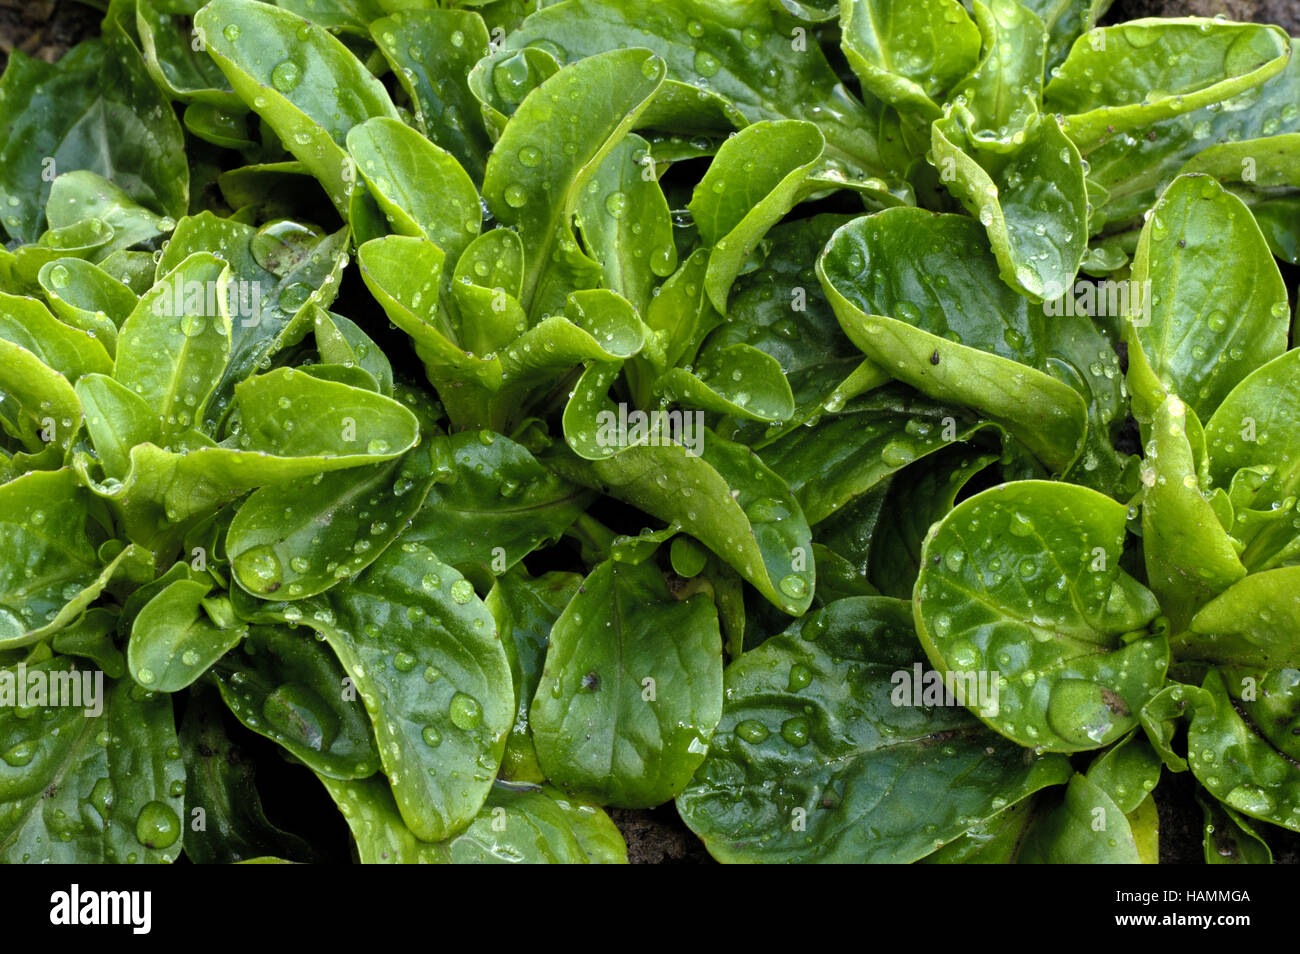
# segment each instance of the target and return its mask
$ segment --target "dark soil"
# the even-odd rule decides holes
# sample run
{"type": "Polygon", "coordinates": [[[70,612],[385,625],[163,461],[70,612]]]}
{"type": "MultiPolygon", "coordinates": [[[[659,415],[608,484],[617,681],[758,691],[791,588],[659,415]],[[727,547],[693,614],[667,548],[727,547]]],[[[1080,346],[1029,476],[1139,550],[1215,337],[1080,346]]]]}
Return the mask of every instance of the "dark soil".
{"type": "MultiPolygon", "coordinates": [[[[0,68],[14,49],[53,63],[71,45],[98,32],[102,13],[76,0],[0,0],[0,68]]],[[[711,863],[701,843],[683,825],[671,804],[649,811],[614,809],[610,814],[627,841],[630,862],[652,864],[711,863]]],[[[1232,19],[1277,23],[1294,36],[1300,35],[1300,0],[1117,0],[1103,22],[1114,23],[1149,16],[1225,15],[1232,19]]],[[[1160,862],[1182,864],[1202,862],[1202,814],[1193,797],[1194,783],[1189,774],[1175,775],[1166,772],[1156,792],[1160,821],[1160,862]]],[[[1272,826],[1261,825],[1268,832],[1277,863],[1300,863],[1300,836],[1272,826]]]]}
{"type": "Polygon", "coordinates": [[[0,0],[0,62],[6,63],[12,50],[16,48],[31,56],[51,62],[57,59],[68,47],[85,38],[96,34],[102,17],[100,12],[74,0],[0,0]]]}

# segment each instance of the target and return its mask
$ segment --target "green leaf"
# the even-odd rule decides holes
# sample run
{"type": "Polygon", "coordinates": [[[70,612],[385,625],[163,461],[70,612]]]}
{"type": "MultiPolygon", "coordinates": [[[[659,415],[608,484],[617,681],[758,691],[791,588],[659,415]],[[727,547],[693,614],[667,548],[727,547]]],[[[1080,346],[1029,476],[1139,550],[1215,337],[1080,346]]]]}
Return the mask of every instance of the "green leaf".
{"type": "Polygon", "coordinates": [[[385,552],[409,524],[422,505],[434,480],[427,449],[417,448],[386,463],[324,474],[258,489],[238,509],[228,531],[225,545],[235,579],[250,593],[267,599],[292,600],[313,596],[361,572],[385,552]]]}
{"type": "Polygon", "coordinates": [[[211,589],[210,583],[182,579],[173,582],[152,598],[140,611],[133,622],[127,650],[127,664],[133,680],[151,690],[172,693],[188,687],[229,650],[239,643],[247,628],[233,623],[233,618],[224,618],[229,612],[229,602],[218,596],[211,603],[206,599],[211,589]]]}
{"type": "Polygon", "coordinates": [[[277,625],[264,625],[270,617],[251,626],[239,649],[219,661],[212,671],[225,704],[245,727],[276,742],[319,775],[344,779],[369,777],[379,769],[380,760],[372,727],[355,687],[329,647],[303,633],[277,625]]]}
{"type": "Polygon", "coordinates": [[[230,268],[213,254],[195,253],[167,273],[140,301],[122,326],[113,373],[115,381],[141,398],[155,412],[164,440],[201,422],[208,399],[221,380],[230,356],[232,327],[229,310],[230,268]]]}
{"type": "Polygon", "coordinates": [[[141,57],[121,30],[110,27],[101,39],[84,42],[53,66],[19,53],[11,57],[0,86],[0,122],[8,132],[0,152],[0,199],[7,207],[2,219],[9,235],[24,242],[34,242],[43,230],[42,210],[51,191],[49,174],[87,169],[117,183],[135,200],[176,218],[186,212],[189,196],[189,171],[184,158],[183,133],[170,104],[149,75],[141,57]]]}
{"type": "Polygon", "coordinates": [[[1186,404],[1172,395],[1161,405],[1153,420],[1144,473],[1145,492],[1142,507],[1143,550],[1148,583],[1169,616],[1172,631],[1180,632],[1200,607],[1247,574],[1232,541],[1202,491],[1188,431],[1189,424],[1199,429],[1199,424],[1188,417],[1186,404]]]}
{"type": "Polygon", "coordinates": [[[1087,197],[1081,156],[1052,116],[1033,116],[1009,148],[982,150],[955,121],[937,122],[932,125],[932,147],[936,165],[958,199],[985,226],[1004,281],[1035,300],[1056,299],[1073,283],[1087,247],[1087,197]]]}
{"type": "Polygon", "coordinates": [[[726,313],[729,288],[741,270],[746,256],[753,250],[767,230],[788,213],[797,201],[799,188],[822,154],[825,140],[816,125],[801,121],[762,122],[751,125],[725,142],[694,191],[689,207],[704,244],[711,246],[704,284],[711,302],[719,312],[726,313]],[[755,158],[757,154],[767,157],[761,165],[755,158]]]}
{"type": "Polygon", "coordinates": [[[437,844],[417,840],[397,812],[391,792],[381,779],[343,783],[321,778],[349,822],[361,863],[626,863],[626,847],[616,827],[600,809],[571,799],[549,787],[495,783],[482,811],[464,832],[437,844]]]}
{"type": "Polygon", "coordinates": [[[591,493],[547,471],[523,445],[489,431],[459,433],[445,439],[436,438],[433,450],[440,478],[402,539],[427,546],[443,561],[462,568],[478,567],[498,576],[548,540],[557,538],[591,502],[591,493]]]}
{"type": "Polygon", "coordinates": [[[56,630],[73,619],[63,619],[65,606],[90,587],[101,591],[105,582],[96,582],[102,568],[93,543],[87,532],[88,496],[70,469],[54,471],[34,471],[0,486],[0,521],[4,521],[0,547],[0,647],[20,646],[37,640],[43,632],[56,630]]]}
{"type": "Polygon", "coordinates": [[[327,591],[315,613],[302,612],[302,622],[322,633],[343,664],[376,729],[381,757],[404,822],[424,841],[437,841],[463,830],[481,807],[499,768],[514,710],[509,665],[492,617],[466,579],[419,544],[406,542],[385,554],[352,584],[327,591]]]}
{"type": "Polygon", "coordinates": [[[1300,751],[1300,735],[1294,732],[1300,712],[1300,671],[1291,668],[1264,669],[1256,667],[1233,667],[1220,669],[1227,690],[1238,713],[1252,725],[1255,731],[1287,757],[1294,760],[1300,751]]]}
{"type": "Polygon", "coordinates": [[[584,803],[551,786],[519,785],[496,782],[482,810],[466,831],[448,843],[449,861],[458,864],[510,863],[591,864],[627,864],[627,850],[620,831],[599,807],[584,803]]]}
{"type": "Polygon", "coordinates": [[[1190,714],[1189,708],[1199,703],[1204,694],[1200,688],[1175,682],[1171,682],[1144,704],[1140,712],[1141,723],[1148,740],[1169,770],[1176,773],[1188,770],[1188,762],[1174,749],[1172,744],[1183,717],[1190,714]]]}
{"type": "Polygon", "coordinates": [[[656,177],[648,143],[637,135],[627,134],[610,150],[580,196],[576,210],[578,226],[585,246],[604,271],[602,285],[616,292],[633,304],[639,314],[645,314],[650,303],[652,290],[657,280],[672,274],[677,266],[677,252],[673,242],[673,228],[667,201],[656,177]]]}
{"type": "Polygon", "coordinates": [[[348,149],[369,189],[397,233],[428,239],[439,247],[454,265],[467,245],[478,235],[482,216],[478,194],[469,176],[452,155],[396,119],[378,117],[356,126],[347,134],[348,149]]]}
{"type": "Polygon", "coordinates": [[[1300,641],[1296,637],[1300,619],[1300,565],[1251,573],[1233,584],[1199,610],[1189,623],[1187,632],[1174,639],[1173,648],[1176,656],[1218,663],[1269,668],[1300,667],[1300,641]]]}
{"type": "Polygon", "coordinates": [[[153,0],[135,0],[134,25],[138,31],[147,69],[159,87],[172,98],[188,103],[198,103],[226,110],[231,109],[242,112],[243,106],[226,83],[221,71],[205,52],[206,40],[185,27],[184,22],[163,9],[167,5],[153,0]]]}
{"type": "Polygon", "coordinates": [[[977,67],[949,95],[975,143],[994,151],[1009,151],[1017,144],[1016,134],[1024,132],[1039,111],[1039,94],[1043,83],[1046,35],[1043,22],[1026,5],[1010,0],[993,0],[987,5],[975,1],[972,6],[983,42],[984,52],[977,67]]]}
{"type": "Polygon", "coordinates": [[[157,414],[145,399],[110,377],[93,373],[81,379],[76,385],[76,395],[85,411],[86,426],[94,449],[107,476],[117,478],[124,476],[129,469],[131,449],[138,444],[161,442],[161,427],[157,414]]]}
{"type": "Polygon", "coordinates": [[[794,490],[811,525],[816,526],[904,467],[957,441],[967,441],[988,424],[972,420],[962,411],[892,387],[860,398],[838,413],[810,427],[801,428],[761,452],[761,458],[794,490]]]}
{"type": "Polygon", "coordinates": [[[1024,834],[1017,861],[1028,864],[1138,864],[1143,862],[1135,834],[1123,811],[1107,793],[1086,776],[1076,774],[1071,778],[1062,803],[1051,811],[1036,817],[1024,834]]]}
{"type": "Polygon", "coordinates": [[[1036,756],[988,731],[959,708],[914,704],[904,682],[921,672],[906,602],[861,596],[839,600],[797,622],[729,665],[724,676],[726,701],[705,762],[676,804],[683,819],[718,860],[730,862],[912,862],[1040,788],[1065,782],[1071,770],[1062,755],[1036,756]]]}
{"type": "Polygon", "coordinates": [[[551,632],[557,620],[583,584],[579,574],[553,571],[534,578],[521,569],[497,577],[485,602],[495,621],[510,664],[516,699],[515,720],[509,735],[501,769],[502,777],[517,782],[541,782],[545,777],[538,762],[529,724],[529,711],[542,671],[551,632]]]}
{"type": "MultiPolygon", "coordinates": [[[[175,861],[182,847],[182,796],[185,774],[176,737],[170,696],[145,692],[128,680],[105,681],[97,670],[78,670],[64,657],[26,667],[29,679],[37,670],[50,680],[72,678],[83,684],[89,676],[98,704],[89,710],[72,706],[8,705],[0,709],[0,749],[10,767],[0,788],[0,859],[7,863],[154,863],[175,861]]],[[[16,678],[15,670],[5,670],[2,677],[16,678]]]]}
{"type": "Polygon", "coordinates": [[[1157,753],[1135,729],[1126,737],[1099,755],[1088,768],[1087,778],[1109,796],[1125,814],[1135,812],[1159,781],[1163,763],[1157,753]]]}
{"type": "Polygon", "coordinates": [[[467,77],[468,87],[477,102],[482,124],[493,141],[499,139],[508,121],[528,94],[560,70],[561,64],[548,52],[540,48],[530,47],[518,51],[499,49],[486,53],[475,65],[467,77]]]}
{"type": "Polygon", "coordinates": [[[159,276],[173,270],[188,256],[200,251],[216,254],[231,267],[228,303],[231,314],[231,349],[225,373],[209,405],[209,421],[219,421],[230,406],[235,384],[268,365],[272,354],[301,339],[312,326],[314,307],[328,308],[337,293],[347,250],[348,234],[346,228],[324,237],[296,223],[279,221],[257,228],[206,213],[181,219],[158,264],[159,276]],[[290,252],[282,237],[288,235],[296,241],[290,252]]]}
{"type": "Polygon", "coordinates": [[[680,602],[671,594],[658,568],[651,562],[632,564],[606,561],[595,568],[554,625],[529,719],[539,761],[547,777],[565,788],[620,807],[649,807],[669,800],[684,788],[703,758],[722,707],[721,639],[715,607],[701,595],[680,602]]]}
{"type": "Polygon", "coordinates": [[[76,470],[97,495],[110,500],[131,538],[163,545],[185,531],[183,520],[210,512],[255,487],[309,477],[320,473],[391,460],[411,449],[418,439],[418,421],[406,407],[388,397],[286,368],[245,379],[235,388],[235,408],[240,417],[239,431],[220,446],[192,430],[181,435],[182,446],[179,452],[144,443],[131,448],[129,468],[124,478],[99,481],[84,454],[73,459],[76,470]]]}
{"type": "Polygon", "coordinates": [[[82,410],[76,393],[67,379],[44,363],[39,357],[21,346],[0,337],[0,398],[6,399],[0,410],[0,425],[6,433],[20,442],[27,451],[37,453],[48,445],[65,451],[80,430],[82,410]]]}
{"type": "Polygon", "coordinates": [[[397,112],[383,86],[341,42],[322,28],[270,5],[239,0],[212,0],[195,16],[195,25],[205,33],[208,51],[242,101],[270,126],[287,149],[319,180],[343,219],[348,218],[348,200],[355,186],[355,170],[343,148],[348,130],[372,117],[397,118],[397,112]]]}
{"type": "Polygon", "coordinates": [[[1104,140],[1213,103],[1218,103],[1262,83],[1285,69],[1289,55],[1287,34],[1278,27],[1190,18],[1172,19],[1154,18],[1101,28],[1078,40],[1044,92],[1044,109],[1065,116],[1065,132],[1086,151],[1104,140]]]}
{"type": "Polygon", "coordinates": [[[1159,610],[1153,595],[1121,569],[1127,511],[1123,505],[1086,488],[1042,481],[1018,481],[998,486],[964,501],[930,531],[924,545],[914,605],[918,634],[931,662],[939,669],[957,673],[996,670],[1001,693],[993,705],[969,706],[987,724],[1020,743],[1056,751],[1081,751],[1104,746],[1138,724],[1137,711],[1162,687],[1169,649],[1163,638],[1140,638],[1159,610]]]}
{"type": "Polygon", "coordinates": [[[1289,58],[1283,72],[1226,100],[1228,108],[1218,101],[1174,117],[1142,126],[1143,135],[1115,136],[1096,146],[1083,145],[1081,149],[1089,163],[1089,180],[1100,192],[1089,220],[1093,232],[1140,229],[1143,217],[1166,187],[1193,157],[1216,144],[1300,132],[1300,110],[1289,110],[1300,95],[1300,56],[1295,56],[1296,40],[1291,41],[1289,58]]]}
{"type": "Polygon", "coordinates": [[[125,657],[115,644],[114,637],[119,618],[118,612],[104,607],[93,607],[85,612],[78,620],[56,634],[49,643],[55,653],[72,656],[78,656],[93,661],[109,678],[120,679],[126,672],[125,657]]]}
{"type": "Polygon", "coordinates": [[[680,368],[671,369],[655,382],[654,388],[665,400],[685,406],[756,421],[783,422],[794,414],[794,396],[778,361],[764,352],[747,344],[737,343],[707,348],[701,353],[693,371],[680,368]]]}
{"type": "Polygon", "coordinates": [[[956,82],[975,67],[981,44],[980,32],[957,0],[930,0],[902,5],[876,0],[844,0],[840,9],[841,44],[848,61],[866,90],[902,111],[911,111],[926,119],[939,118],[939,105],[956,82]]]}
{"type": "Polygon", "coordinates": [[[1296,540],[1300,538],[1300,528],[1295,526],[1293,502],[1300,493],[1300,462],[1295,455],[1300,443],[1300,349],[1294,349],[1253,371],[1227,395],[1205,427],[1211,479],[1219,487],[1235,487],[1234,476],[1255,470],[1261,478],[1252,485],[1249,499],[1238,506],[1277,518],[1234,527],[1233,533],[1246,545],[1240,556],[1243,564],[1252,571],[1272,568],[1294,560],[1296,540]]]}
{"type": "Polygon", "coordinates": [[[1206,864],[1272,864],[1274,859],[1266,842],[1242,816],[1213,798],[1204,797],[1198,792],[1198,801],[1203,811],[1204,825],[1203,849],[1206,864]]]}
{"type": "MultiPolygon", "coordinates": [[[[330,460],[333,469],[392,458],[414,447],[419,438],[418,421],[401,402],[375,393],[316,378],[290,368],[284,368],[248,378],[236,386],[235,394],[243,425],[238,442],[240,450],[285,458],[321,456],[330,460]]],[[[295,477],[285,468],[284,479],[295,477]]]]}
{"type": "Polygon", "coordinates": [[[50,231],[41,237],[41,245],[72,250],[84,241],[95,248],[89,257],[95,260],[105,260],[114,252],[154,240],[174,227],[174,219],[159,215],[138,202],[123,188],[89,169],[61,173],[51,186],[46,211],[50,231]],[[83,229],[92,233],[99,230],[103,242],[81,239],[83,229]]]}
{"type": "Polygon", "coordinates": [[[1193,175],[1178,177],[1160,199],[1142,232],[1132,268],[1133,280],[1143,283],[1149,304],[1125,326],[1130,348],[1129,384],[1135,399],[1135,414],[1147,418],[1168,393],[1175,393],[1192,407],[1201,419],[1209,419],[1222,400],[1247,374],[1286,351],[1289,320],[1286,289],[1274,260],[1247,207],[1209,176],[1193,175]]]}
{"type": "Polygon", "coordinates": [[[0,338],[18,345],[40,358],[44,364],[63,375],[74,386],[82,376],[94,373],[106,373],[112,370],[112,360],[104,346],[95,336],[56,319],[43,304],[35,299],[10,295],[0,291],[0,338]]]}
{"type": "Polygon", "coordinates": [[[690,533],[759,590],[765,598],[791,615],[802,615],[811,603],[814,587],[810,532],[801,507],[785,483],[748,449],[705,430],[694,451],[678,443],[626,447],[610,458],[589,462],[553,457],[546,462],[561,474],[632,505],[690,533]]]}
{"type": "Polygon", "coordinates": [[[369,30],[415,107],[415,124],[429,139],[453,155],[474,181],[481,181],[490,142],[479,119],[478,104],[466,80],[475,63],[489,54],[489,33],[480,16],[473,10],[410,9],[373,21],[369,30]]]}
{"type": "Polygon", "coordinates": [[[919,860],[920,864],[1004,864],[1014,862],[1017,858],[1026,828],[1033,821],[1043,799],[1037,796],[1030,796],[1004,809],[929,855],[919,860]]]}
{"type": "Polygon", "coordinates": [[[1073,44],[1081,35],[1086,34],[1094,28],[1098,20],[1111,5],[1112,0],[1021,0],[1022,4],[1037,15],[1043,22],[1048,34],[1046,65],[1048,73],[1063,62],[1073,44]]]}
{"type": "Polygon", "coordinates": [[[571,223],[586,185],[595,177],[602,162],[635,121],[663,80],[664,64],[639,48],[598,53],[562,70],[528,95],[508,123],[487,162],[482,192],[489,208],[499,221],[518,230],[527,253],[521,298],[525,311],[535,318],[556,308],[562,293],[554,286],[563,278],[546,274],[557,268],[572,273],[575,255],[582,259],[571,234],[571,223]],[[558,266],[551,263],[554,254],[566,256],[558,266]],[[574,146],[573,152],[555,147],[558,142],[574,146]]]}
{"type": "Polygon", "coordinates": [[[393,392],[393,374],[391,364],[377,344],[357,325],[346,317],[317,309],[315,313],[314,328],[317,349],[324,362],[363,370],[373,378],[380,393],[391,396],[393,392]]]}
{"type": "MultiPolygon", "coordinates": [[[[889,381],[888,374],[869,362],[844,334],[818,282],[812,265],[835,229],[848,217],[824,214],[775,226],[765,237],[770,249],[762,266],[738,277],[731,290],[726,323],[714,332],[707,343],[710,350],[736,343],[749,344],[778,360],[795,400],[795,410],[780,427],[736,426],[731,437],[759,448],[826,411],[836,410],[857,394],[889,381]]],[[[670,284],[664,284],[646,320],[654,327],[659,305],[666,305],[670,284]]]]}
{"type": "Polygon", "coordinates": [[[996,459],[991,455],[976,454],[970,447],[960,445],[941,450],[909,466],[905,476],[890,482],[877,502],[875,492],[841,511],[837,520],[822,524],[818,530],[827,546],[846,557],[885,595],[903,599],[910,599],[920,569],[922,544],[930,528],[951,510],[967,482],[996,459]]]}
{"type": "Polygon", "coordinates": [[[367,26],[385,12],[386,6],[383,0],[277,0],[279,6],[311,21],[333,32],[348,32],[366,36],[367,26]]]}
{"type": "Polygon", "coordinates": [[[137,304],[138,298],[131,289],[98,266],[77,258],[57,258],[42,267],[37,278],[54,314],[62,321],[95,336],[111,356],[115,353],[118,329],[137,304]]]}
{"type": "Polygon", "coordinates": [[[935,215],[921,210],[898,208],[856,220],[839,229],[817,263],[819,278],[847,336],[880,368],[935,399],[968,405],[1006,428],[1046,465],[1063,472],[1079,454],[1087,431],[1085,403],[1074,389],[1049,375],[1053,324],[1069,321],[1062,316],[1050,317],[1003,284],[978,224],[963,216],[935,215]]]}
{"type": "Polygon", "coordinates": [[[1188,760],[1195,776],[1213,796],[1241,814],[1295,830],[1300,830],[1300,814],[1293,810],[1300,805],[1300,769],[1238,713],[1225,689],[1223,677],[1218,670],[1211,669],[1205,678],[1203,688],[1208,697],[1194,705],[1188,730],[1188,760]]]}
{"type": "Polygon", "coordinates": [[[808,29],[767,4],[748,4],[743,7],[701,6],[691,0],[636,0],[615,4],[594,0],[568,0],[544,7],[505,39],[508,50],[536,44],[569,60],[587,57],[620,43],[652,50],[666,61],[669,79],[719,96],[750,123],[768,120],[798,119],[817,123],[826,139],[829,154],[855,172],[886,176],[899,150],[885,141],[883,105],[873,100],[865,106],[846,92],[808,29]]]}

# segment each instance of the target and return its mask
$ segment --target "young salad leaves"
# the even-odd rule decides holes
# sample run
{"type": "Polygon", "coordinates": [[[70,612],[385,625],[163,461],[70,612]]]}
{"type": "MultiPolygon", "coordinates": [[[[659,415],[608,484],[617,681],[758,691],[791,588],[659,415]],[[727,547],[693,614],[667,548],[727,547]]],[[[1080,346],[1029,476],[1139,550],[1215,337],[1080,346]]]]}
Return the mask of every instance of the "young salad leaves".
{"type": "Polygon", "coordinates": [[[100,35],[50,65],[15,51],[0,82],[0,226],[0,861],[13,862],[311,861],[623,863],[629,852],[612,813],[667,806],[723,862],[1156,862],[1161,773],[1191,771],[1210,863],[1269,863],[1276,829],[1300,830],[1300,362],[1294,294],[1300,241],[1300,71],[1294,40],[1277,27],[1189,17],[1100,25],[1107,2],[594,0],[341,3],[113,0],[100,35]]]}

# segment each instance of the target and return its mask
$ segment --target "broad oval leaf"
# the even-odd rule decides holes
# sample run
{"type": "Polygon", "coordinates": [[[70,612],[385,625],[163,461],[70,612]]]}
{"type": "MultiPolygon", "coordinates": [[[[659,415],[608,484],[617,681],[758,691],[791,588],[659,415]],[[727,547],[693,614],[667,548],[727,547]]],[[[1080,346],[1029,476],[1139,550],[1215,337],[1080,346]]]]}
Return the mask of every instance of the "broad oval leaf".
{"type": "Polygon", "coordinates": [[[663,80],[664,63],[645,50],[627,49],[593,55],[558,72],[526,97],[509,121],[488,160],[483,185],[483,196],[497,220],[518,230],[526,252],[521,301],[527,313],[536,316],[556,308],[557,296],[545,274],[554,267],[553,254],[577,251],[570,225],[583,191],[605,157],[630,128],[663,80]],[[573,151],[556,147],[562,142],[574,146],[573,151]]]}
{"type": "Polygon", "coordinates": [[[241,504],[229,528],[225,544],[235,579],[249,592],[268,599],[293,600],[316,595],[367,568],[406,529],[426,498],[434,479],[427,448],[417,448],[387,463],[323,474],[285,484],[261,488],[241,504]]]}
{"type": "Polygon", "coordinates": [[[890,3],[886,0],[848,0],[840,8],[841,45],[850,64],[866,90],[901,110],[914,112],[927,120],[939,118],[939,105],[955,82],[976,66],[981,44],[980,32],[957,0],[926,0],[905,4],[890,3]]]}
{"type": "Polygon", "coordinates": [[[539,762],[547,777],[562,787],[620,807],[650,807],[669,800],[683,789],[702,760],[722,707],[722,646],[715,607],[701,594],[679,602],[670,592],[656,564],[606,561],[595,568],[554,624],[529,718],[539,762]]]}
{"type": "MultiPolygon", "coordinates": [[[[106,681],[98,670],[76,668],[65,656],[26,667],[28,677],[38,670],[46,680],[66,679],[77,683],[84,703],[94,696],[95,702],[84,707],[48,705],[30,701],[20,708],[11,702],[0,709],[0,749],[8,766],[0,785],[0,859],[7,863],[164,863],[176,860],[182,848],[182,796],[185,774],[177,741],[170,695],[144,691],[129,680],[106,681]]],[[[0,670],[0,692],[6,682],[12,691],[19,670],[0,670]]]]}
{"type": "Polygon", "coordinates": [[[917,631],[929,659],[942,672],[996,672],[1000,691],[995,706],[971,707],[986,724],[1021,744],[1068,752],[1099,748],[1136,726],[1139,711],[1163,684],[1170,649],[1162,637],[1146,638],[1145,630],[1160,611],[1153,595],[1121,568],[1127,515],[1126,507],[1088,488],[1042,481],[1018,481],[992,488],[959,504],[926,536],[914,598],[917,631]]]}
{"type": "Polygon", "coordinates": [[[1300,641],[1296,635],[1300,628],[1300,566],[1289,566],[1246,575],[1199,609],[1188,625],[1188,631],[1173,640],[1174,651],[1180,657],[1215,663],[1257,667],[1267,669],[1300,667],[1300,641]]]}
{"type": "Polygon", "coordinates": [[[788,121],[754,123],[725,142],[695,189],[689,207],[704,244],[711,246],[704,284],[714,308],[725,314],[730,287],[742,268],[745,259],[770,227],[778,222],[796,203],[800,186],[820,158],[825,141],[819,129],[810,122],[788,121]],[[753,156],[765,155],[765,163],[759,164],[753,156]]]}
{"type": "Polygon", "coordinates": [[[1285,69],[1290,53],[1287,35],[1278,27],[1187,18],[1153,18],[1102,28],[1078,40],[1044,91],[1045,110],[1064,115],[1067,135],[1088,150],[1104,139],[1223,100],[1260,84],[1285,69]]]}
{"type": "Polygon", "coordinates": [[[1035,756],[987,730],[960,708],[922,705],[921,669],[906,602],[871,597],[840,599],[802,619],[733,662],[725,672],[726,703],[704,764],[676,802],[683,819],[718,860],[730,862],[912,862],[1040,788],[1065,782],[1071,770],[1062,755],[1035,756]]]}
{"type": "Polygon", "coordinates": [[[462,830],[480,810],[499,768],[514,715],[510,668],[492,617],[467,580],[423,546],[408,541],[387,552],[352,584],[327,591],[315,613],[308,607],[295,614],[292,606],[279,612],[287,619],[295,615],[324,636],[345,667],[375,726],[381,759],[405,824],[424,841],[438,841],[462,830]]]}
{"type": "Polygon", "coordinates": [[[181,579],[170,584],[155,596],[142,608],[132,624],[130,640],[127,647],[127,662],[132,679],[149,690],[171,693],[186,688],[202,675],[215,661],[240,642],[246,628],[234,624],[234,619],[213,619],[207,611],[206,597],[211,589],[210,583],[181,579]]]}
{"type": "Polygon", "coordinates": [[[353,167],[343,147],[348,130],[372,117],[398,117],[385,88],[340,41],[321,28],[289,12],[270,5],[239,0],[212,0],[195,17],[195,26],[203,31],[209,52],[241,100],[275,130],[284,146],[319,180],[344,220],[348,217],[349,199],[355,186],[353,167]]]}
{"type": "Polygon", "coordinates": [[[194,253],[165,275],[139,302],[121,328],[113,374],[114,380],[144,400],[155,411],[163,437],[170,437],[198,424],[203,418],[206,404],[225,372],[231,349],[231,323],[228,298],[231,272],[227,264],[213,254],[194,253]]]}
{"type": "Polygon", "coordinates": [[[224,702],[245,727],[278,743],[315,772],[336,779],[364,778],[376,773],[380,764],[374,733],[363,705],[350,688],[347,674],[330,648],[299,629],[269,624],[261,617],[250,629],[239,649],[220,660],[212,671],[224,702]]]}
{"type": "Polygon", "coordinates": [[[397,232],[427,239],[439,247],[453,266],[467,245],[478,236],[482,217],[478,194],[469,176],[452,155],[396,119],[376,117],[352,128],[346,136],[347,147],[369,189],[397,232]]]}
{"type": "Polygon", "coordinates": [[[1286,288],[1273,258],[1251,214],[1242,202],[1205,174],[1178,177],[1159,200],[1142,232],[1131,273],[1149,299],[1127,324],[1125,332],[1130,344],[1129,381],[1138,415],[1147,418],[1169,392],[1179,395],[1204,419],[1208,420],[1228,392],[1252,371],[1286,351],[1290,315],[1286,288]]]}
{"type": "Polygon", "coordinates": [[[897,208],[850,222],[837,231],[817,262],[819,277],[846,334],[883,370],[936,399],[969,405],[1004,426],[1048,466],[1063,472],[1079,455],[1087,432],[1086,405],[1076,390],[1046,373],[1051,355],[1049,325],[1067,319],[1047,316],[1041,306],[1036,308],[1003,283],[978,224],[963,216],[936,215],[917,209],[897,208]]]}

